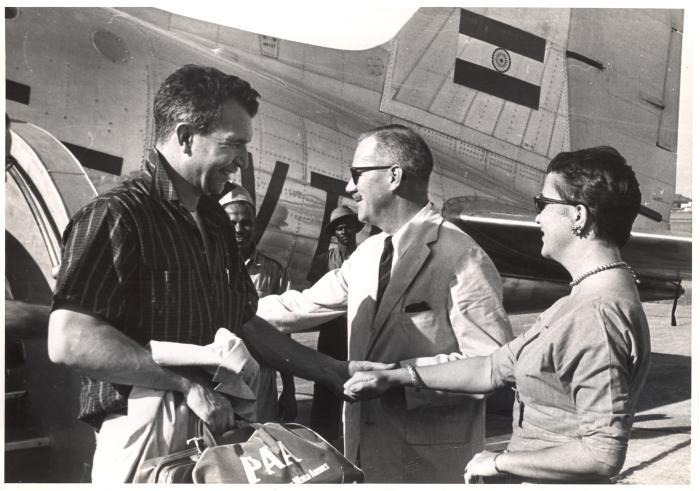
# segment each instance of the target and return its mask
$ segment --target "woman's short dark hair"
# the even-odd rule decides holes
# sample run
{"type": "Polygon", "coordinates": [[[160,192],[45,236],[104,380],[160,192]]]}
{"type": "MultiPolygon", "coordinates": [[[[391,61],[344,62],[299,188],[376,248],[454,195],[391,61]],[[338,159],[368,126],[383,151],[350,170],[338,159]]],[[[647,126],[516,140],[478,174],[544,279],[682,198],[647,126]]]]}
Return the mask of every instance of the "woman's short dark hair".
{"type": "Polygon", "coordinates": [[[386,161],[398,164],[408,176],[415,177],[422,181],[428,181],[433,168],[433,159],[431,151],[422,137],[415,131],[399,123],[375,128],[359,135],[358,142],[372,136],[378,143],[377,151],[386,161]]]}
{"type": "Polygon", "coordinates": [[[220,119],[223,105],[227,100],[235,100],[253,117],[257,113],[259,93],[252,88],[249,83],[233,75],[228,75],[213,67],[189,64],[183,66],[167,77],[160,87],[154,101],[154,113],[156,140],[161,141],[167,138],[179,122],[189,123],[197,134],[207,134],[220,119]]]}
{"type": "Polygon", "coordinates": [[[632,226],[640,208],[641,194],[635,174],[622,155],[614,148],[607,146],[600,146],[576,151],[559,153],[550,163],[546,173],[555,173],[563,177],[562,181],[555,183],[555,187],[562,197],[570,200],[584,203],[589,211],[591,227],[598,238],[611,242],[620,247],[624,246],[629,239],[632,226]]]}

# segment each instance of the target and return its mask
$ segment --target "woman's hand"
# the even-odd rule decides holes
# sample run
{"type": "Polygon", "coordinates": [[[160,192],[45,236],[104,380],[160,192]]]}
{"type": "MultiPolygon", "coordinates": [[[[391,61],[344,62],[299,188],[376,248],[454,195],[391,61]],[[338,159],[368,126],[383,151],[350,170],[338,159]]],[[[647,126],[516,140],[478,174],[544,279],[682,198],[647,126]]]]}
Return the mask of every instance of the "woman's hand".
{"type": "Polygon", "coordinates": [[[344,385],[344,392],[347,397],[353,400],[361,400],[375,398],[382,394],[391,387],[390,379],[389,375],[391,371],[385,371],[357,371],[344,385]]]}
{"type": "Polygon", "coordinates": [[[473,457],[467,464],[465,470],[465,482],[470,482],[470,479],[475,476],[488,477],[493,476],[497,476],[501,474],[496,468],[495,459],[499,454],[497,453],[484,450],[473,457]]]}

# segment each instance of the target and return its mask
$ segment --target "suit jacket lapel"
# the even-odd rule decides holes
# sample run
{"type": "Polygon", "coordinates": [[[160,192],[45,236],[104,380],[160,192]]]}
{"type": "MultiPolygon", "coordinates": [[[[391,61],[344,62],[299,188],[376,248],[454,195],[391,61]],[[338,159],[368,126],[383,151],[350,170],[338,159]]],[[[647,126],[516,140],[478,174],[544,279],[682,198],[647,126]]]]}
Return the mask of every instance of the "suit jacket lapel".
{"type": "Polygon", "coordinates": [[[431,253],[430,244],[437,239],[438,229],[442,219],[436,212],[436,216],[415,225],[415,230],[409,230],[410,236],[406,236],[406,240],[411,240],[411,244],[399,258],[392,273],[390,281],[374,318],[367,348],[368,355],[377,337],[384,327],[387,319],[399,300],[406,292],[412,282],[431,253]]]}

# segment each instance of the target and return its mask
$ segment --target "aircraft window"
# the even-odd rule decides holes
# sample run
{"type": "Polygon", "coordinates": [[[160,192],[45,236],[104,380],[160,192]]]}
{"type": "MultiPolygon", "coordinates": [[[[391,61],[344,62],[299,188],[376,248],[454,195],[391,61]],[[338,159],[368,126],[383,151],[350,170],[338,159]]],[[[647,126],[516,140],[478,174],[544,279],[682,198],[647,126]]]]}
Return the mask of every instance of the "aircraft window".
{"type": "Polygon", "coordinates": [[[118,63],[116,62],[124,63],[128,62],[131,56],[128,48],[124,40],[110,31],[102,30],[97,30],[92,35],[93,47],[103,56],[113,62],[118,63]]]}
{"type": "Polygon", "coordinates": [[[14,19],[18,16],[19,12],[19,8],[15,7],[5,7],[5,19],[7,20],[14,19]]]}

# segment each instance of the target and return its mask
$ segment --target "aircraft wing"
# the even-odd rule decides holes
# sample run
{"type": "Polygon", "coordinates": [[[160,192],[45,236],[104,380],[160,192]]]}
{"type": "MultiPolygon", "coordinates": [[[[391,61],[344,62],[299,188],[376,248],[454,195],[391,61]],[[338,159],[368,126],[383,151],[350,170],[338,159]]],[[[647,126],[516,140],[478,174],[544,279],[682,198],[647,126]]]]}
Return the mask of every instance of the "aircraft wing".
{"type": "MultiPolygon", "coordinates": [[[[501,208],[497,211],[483,211],[499,207],[494,203],[483,204],[478,200],[448,200],[443,209],[443,215],[471,236],[491,257],[504,280],[504,296],[507,310],[520,312],[541,310],[550,306],[552,302],[569,293],[568,282],[572,280],[565,269],[557,263],[541,256],[542,238],[540,228],[534,221],[533,215],[522,210],[501,208]]],[[[682,281],[692,279],[692,242],[691,238],[633,232],[630,240],[622,251],[623,259],[630,264],[640,282],[638,288],[643,301],[674,299],[684,291],[679,288],[682,281]]]]}

